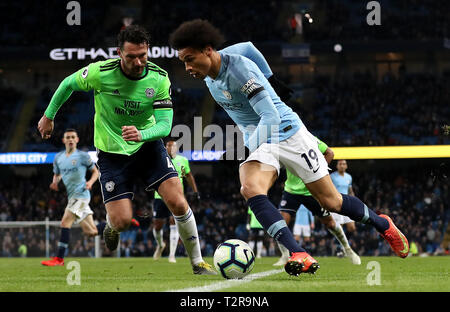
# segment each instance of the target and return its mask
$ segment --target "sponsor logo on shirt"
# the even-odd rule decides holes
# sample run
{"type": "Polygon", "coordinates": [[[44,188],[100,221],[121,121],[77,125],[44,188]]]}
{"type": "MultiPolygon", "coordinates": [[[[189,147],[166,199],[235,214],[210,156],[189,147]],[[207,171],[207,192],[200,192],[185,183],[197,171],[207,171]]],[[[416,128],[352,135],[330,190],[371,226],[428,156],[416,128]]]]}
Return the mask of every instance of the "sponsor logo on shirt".
{"type": "Polygon", "coordinates": [[[241,89],[241,92],[248,96],[249,95],[255,90],[261,87],[262,86],[257,83],[256,84],[255,78],[252,78],[248,80],[241,89]]]}

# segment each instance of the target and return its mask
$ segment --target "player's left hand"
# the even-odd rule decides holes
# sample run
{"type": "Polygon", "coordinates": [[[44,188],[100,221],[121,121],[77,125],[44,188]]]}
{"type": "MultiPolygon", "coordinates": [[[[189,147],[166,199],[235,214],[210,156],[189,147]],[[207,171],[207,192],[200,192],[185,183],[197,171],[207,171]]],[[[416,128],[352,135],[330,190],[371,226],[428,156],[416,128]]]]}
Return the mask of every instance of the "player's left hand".
{"type": "Polygon", "coordinates": [[[91,190],[92,188],[93,183],[92,183],[88,181],[87,183],[86,181],[86,186],[84,187],[88,190],[91,190]]]}
{"type": "Polygon", "coordinates": [[[37,126],[38,130],[40,133],[42,138],[44,139],[48,139],[50,138],[53,131],[54,125],[54,121],[46,117],[45,114],[44,114],[39,121],[37,126]]]}
{"type": "Polygon", "coordinates": [[[142,136],[139,130],[134,126],[122,126],[122,138],[126,141],[131,141],[138,142],[142,141],[142,136]]]}

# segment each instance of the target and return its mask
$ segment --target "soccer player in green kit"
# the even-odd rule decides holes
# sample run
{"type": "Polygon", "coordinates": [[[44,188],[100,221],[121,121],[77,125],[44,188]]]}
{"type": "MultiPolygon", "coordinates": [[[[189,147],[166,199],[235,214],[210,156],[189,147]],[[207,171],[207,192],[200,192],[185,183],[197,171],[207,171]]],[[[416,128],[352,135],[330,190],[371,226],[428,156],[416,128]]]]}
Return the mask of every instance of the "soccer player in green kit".
{"type": "Polygon", "coordinates": [[[184,196],[183,191],[178,175],[162,142],[162,138],[168,136],[172,128],[173,113],[168,74],[158,66],[148,61],[149,36],[143,27],[132,25],[122,29],[118,36],[118,51],[119,58],[92,63],[64,79],[56,91],[37,126],[43,139],[50,138],[54,125],[53,121],[58,110],[74,91],[85,91],[94,90],[95,106],[94,129],[94,144],[97,149],[101,188],[103,199],[107,212],[107,224],[103,233],[106,245],[111,250],[115,250],[118,245],[121,232],[126,230],[130,225],[133,213],[132,204],[134,186],[140,179],[146,184],[146,191],[157,190],[174,216],[181,237],[191,262],[194,274],[217,274],[210,264],[205,262],[202,257],[195,218],[184,196]]]}
{"type": "MultiPolygon", "coordinates": [[[[170,232],[169,237],[170,245],[170,249],[168,261],[171,263],[176,263],[176,257],[175,259],[176,249],[178,244],[179,236],[175,222],[173,217],[166,205],[156,190],[154,194],[153,213],[153,234],[157,243],[157,247],[153,255],[154,260],[159,260],[166,245],[163,240],[163,227],[167,218],[169,219],[169,224],[170,232]]],[[[177,172],[181,183],[183,186],[183,178],[186,178],[194,193],[198,201],[200,198],[195,180],[195,179],[190,169],[189,162],[186,157],[177,154],[177,143],[170,139],[166,144],[166,149],[177,172]]]]}
{"type": "MultiPolygon", "coordinates": [[[[319,218],[320,222],[325,225],[327,229],[339,242],[343,248],[346,255],[353,264],[360,265],[361,263],[360,257],[353,251],[349,244],[346,236],[340,224],[336,222],[330,212],[322,208],[316,199],[314,198],[301,179],[297,177],[288,170],[286,170],[287,178],[285,182],[284,190],[282,196],[278,209],[286,222],[289,226],[293,216],[295,220],[295,215],[297,211],[302,204],[319,218]]],[[[318,139],[317,138],[319,150],[324,156],[328,164],[330,164],[334,157],[334,153],[325,143],[318,139]]],[[[289,256],[289,252],[285,247],[280,244],[278,244],[281,253],[281,257],[273,266],[280,266],[285,264],[288,260],[289,256]]]]}

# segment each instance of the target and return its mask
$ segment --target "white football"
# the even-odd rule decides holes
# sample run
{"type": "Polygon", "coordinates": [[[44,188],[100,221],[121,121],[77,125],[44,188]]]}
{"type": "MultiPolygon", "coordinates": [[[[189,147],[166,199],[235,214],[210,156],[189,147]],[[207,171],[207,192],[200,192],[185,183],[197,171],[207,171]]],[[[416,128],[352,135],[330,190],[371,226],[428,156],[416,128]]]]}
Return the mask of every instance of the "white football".
{"type": "Polygon", "coordinates": [[[214,265],[224,278],[229,279],[241,279],[251,272],[255,263],[255,256],[252,250],[246,242],[236,239],[230,239],[220,244],[215,251],[214,256],[214,265]]]}

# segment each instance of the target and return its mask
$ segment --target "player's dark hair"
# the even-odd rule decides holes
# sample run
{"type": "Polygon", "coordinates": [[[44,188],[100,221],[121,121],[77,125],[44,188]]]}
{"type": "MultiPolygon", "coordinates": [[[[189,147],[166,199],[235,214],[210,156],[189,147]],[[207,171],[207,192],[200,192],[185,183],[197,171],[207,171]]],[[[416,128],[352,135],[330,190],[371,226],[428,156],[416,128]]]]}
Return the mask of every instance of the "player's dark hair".
{"type": "Polygon", "coordinates": [[[141,26],[137,25],[130,25],[120,31],[117,37],[117,43],[119,48],[122,49],[124,45],[125,42],[129,42],[135,44],[143,44],[141,43],[149,44],[150,40],[150,36],[146,30],[146,29],[141,26]]]}
{"type": "Polygon", "coordinates": [[[212,25],[209,21],[200,19],[196,19],[182,23],[170,36],[169,39],[169,43],[172,48],[179,50],[188,47],[194,48],[200,50],[210,45],[213,49],[217,49],[225,41],[224,37],[218,29],[212,25]]]}
{"type": "Polygon", "coordinates": [[[78,136],[77,130],[76,132],[76,129],[70,128],[67,129],[63,132],[65,133],[69,132],[73,132],[77,133],[78,136]]]}

